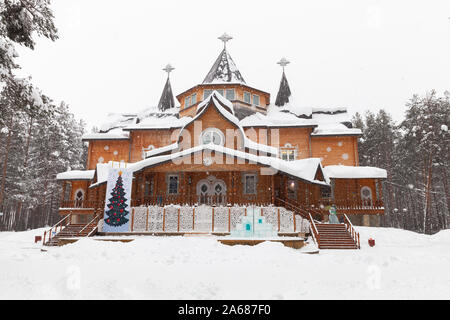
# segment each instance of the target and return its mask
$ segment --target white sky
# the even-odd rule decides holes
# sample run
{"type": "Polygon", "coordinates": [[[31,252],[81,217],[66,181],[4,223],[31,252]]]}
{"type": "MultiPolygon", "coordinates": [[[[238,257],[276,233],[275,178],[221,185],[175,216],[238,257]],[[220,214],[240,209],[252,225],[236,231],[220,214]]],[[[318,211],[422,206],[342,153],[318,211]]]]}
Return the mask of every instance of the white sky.
{"type": "Polygon", "coordinates": [[[440,94],[450,89],[450,0],[399,1],[352,0],[346,1],[324,0],[306,1],[270,0],[184,1],[162,0],[156,1],[120,0],[53,0],[52,4],[60,37],[58,41],[39,40],[35,52],[25,48],[18,48],[22,76],[32,74],[35,84],[56,101],[65,100],[77,118],[83,118],[89,126],[101,124],[102,117],[111,112],[133,112],[158,103],[167,75],[161,69],[169,62],[177,69],[170,75],[175,95],[202,82],[223,47],[217,37],[226,32],[235,38],[228,44],[229,51],[248,85],[270,92],[274,103],[281,76],[281,69],[276,63],[283,55],[292,62],[285,71],[296,101],[303,105],[325,107],[346,106],[351,113],[385,108],[399,121],[403,116],[405,102],[415,93],[423,94],[434,88],[440,94]]]}

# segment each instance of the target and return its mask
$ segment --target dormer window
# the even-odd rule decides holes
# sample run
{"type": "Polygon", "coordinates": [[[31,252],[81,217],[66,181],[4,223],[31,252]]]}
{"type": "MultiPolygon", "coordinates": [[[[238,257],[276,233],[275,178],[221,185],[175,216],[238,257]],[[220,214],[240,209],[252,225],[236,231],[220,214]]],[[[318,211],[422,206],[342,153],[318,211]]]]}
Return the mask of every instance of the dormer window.
{"type": "Polygon", "coordinates": [[[227,99],[231,101],[235,100],[235,90],[233,89],[227,89],[226,92],[226,99],[227,99]]]}
{"type": "Polygon", "coordinates": [[[193,105],[197,103],[197,93],[194,93],[192,96],[191,100],[191,104],[193,105]]]}
{"type": "Polygon", "coordinates": [[[190,96],[189,96],[185,98],[185,108],[188,108],[190,105],[190,96]]]}

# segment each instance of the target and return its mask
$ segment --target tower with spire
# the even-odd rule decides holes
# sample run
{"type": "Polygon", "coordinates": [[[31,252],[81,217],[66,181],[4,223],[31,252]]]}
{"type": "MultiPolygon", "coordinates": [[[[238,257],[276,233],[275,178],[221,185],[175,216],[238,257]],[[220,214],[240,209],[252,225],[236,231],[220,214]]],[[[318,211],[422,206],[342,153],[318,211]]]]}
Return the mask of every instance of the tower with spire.
{"type": "Polygon", "coordinates": [[[275,104],[276,106],[281,107],[285,106],[290,100],[291,95],[291,91],[286,77],[285,71],[285,67],[291,62],[287,60],[287,59],[283,57],[277,64],[278,64],[282,67],[283,71],[279,89],[276,99],[275,104]]]}
{"type": "Polygon", "coordinates": [[[175,108],[175,102],[173,92],[171,87],[170,78],[170,73],[176,68],[173,68],[170,64],[166,64],[168,65],[163,69],[167,74],[167,79],[160,99],[158,105],[158,109],[163,112],[169,109],[174,108],[175,108]]]}
{"type": "Polygon", "coordinates": [[[205,78],[202,84],[223,83],[245,83],[245,81],[233,60],[228,52],[226,47],[226,43],[234,38],[225,33],[221,36],[217,38],[224,43],[223,49],[205,78]]]}
{"type": "Polygon", "coordinates": [[[265,114],[270,103],[270,94],[266,92],[247,85],[247,84],[228,51],[227,43],[234,38],[225,33],[218,38],[223,44],[222,50],[204,79],[202,83],[178,95],[177,98],[181,104],[180,111],[180,117],[189,116],[194,116],[196,113],[196,106],[207,98],[213,91],[217,91],[221,95],[232,103],[236,117],[242,119],[258,112],[265,114]]]}

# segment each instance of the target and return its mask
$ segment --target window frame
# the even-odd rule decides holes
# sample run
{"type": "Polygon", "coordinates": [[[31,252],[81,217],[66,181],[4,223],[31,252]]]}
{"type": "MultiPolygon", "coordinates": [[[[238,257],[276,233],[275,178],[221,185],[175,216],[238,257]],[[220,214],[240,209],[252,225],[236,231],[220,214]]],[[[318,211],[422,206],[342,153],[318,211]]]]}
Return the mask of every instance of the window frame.
{"type": "Polygon", "coordinates": [[[191,106],[190,101],[191,96],[187,96],[186,98],[185,96],[185,108],[187,108],[191,106]]]}
{"type": "Polygon", "coordinates": [[[257,184],[258,182],[256,173],[245,173],[243,176],[243,194],[246,195],[256,195],[257,193],[257,184]],[[247,192],[247,178],[249,177],[253,177],[254,181],[253,192],[247,192]]]}
{"type": "Polygon", "coordinates": [[[230,89],[226,89],[225,92],[225,98],[230,101],[232,101],[236,100],[236,92],[234,88],[230,89]],[[229,92],[232,92],[233,97],[231,98],[228,97],[229,92]]]}
{"type": "Polygon", "coordinates": [[[204,89],[203,92],[203,100],[205,100],[212,94],[213,90],[211,89],[204,89]],[[207,93],[209,94],[206,94],[207,93]]]}
{"type": "Polygon", "coordinates": [[[252,105],[257,106],[259,107],[260,105],[260,96],[255,94],[253,94],[252,97],[252,105]],[[256,105],[255,100],[255,96],[256,97],[258,102],[256,105]]]}
{"type": "Polygon", "coordinates": [[[252,98],[252,94],[250,92],[246,91],[244,91],[243,94],[243,102],[251,105],[252,103],[251,104],[252,98]],[[246,96],[248,96],[248,101],[246,101],[246,96]]]}
{"type": "Polygon", "coordinates": [[[180,179],[179,174],[168,174],[167,177],[167,194],[170,195],[177,195],[179,194],[180,184],[180,179]],[[170,181],[171,183],[171,178],[176,178],[177,180],[177,182],[176,193],[171,193],[171,186],[170,181]]]}
{"type": "Polygon", "coordinates": [[[200,135],[200,139],[199,144],[201,145],[205,145],[203,139],[206,134],[212,134],[216,133],[219,137],[220,135],[220,144],[216,144],[214,143],[214,139],[212,139],[210,143],[215,144],[213,145],[224,146],[225,144],[225,136],[223,133],[220,129],[214,127],[210,127],[202,131],[202,132],[200,135]]]}

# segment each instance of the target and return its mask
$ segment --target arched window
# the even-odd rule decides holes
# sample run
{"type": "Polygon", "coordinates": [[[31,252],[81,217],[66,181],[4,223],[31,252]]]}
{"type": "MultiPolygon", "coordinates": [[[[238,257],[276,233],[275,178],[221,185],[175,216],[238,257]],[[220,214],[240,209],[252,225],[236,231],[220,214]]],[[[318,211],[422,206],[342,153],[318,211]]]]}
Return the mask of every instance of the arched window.
{"type": "Polygon", "coordinates": [[[76,208],[80,208],[83,207],[84,195],[84,191],[82,189],[78,189],[75,193],[74,195],[75,205],[76,208]]]}
{"type": "Polygon", "coordinates": [[[361,199],[363,203],[363,205],[372,206],[372,192],[371,188],[367,186],[363,186],[361,189],[361,199]]]}
{"type": "Polygon", "coordinates": [[[220,130],[216,128],[209,128],[205,130],[201,133],[200,140],[200,144],[213,144],[223,146],[225,143],[225,137],[221,130],[220,130]]]}

